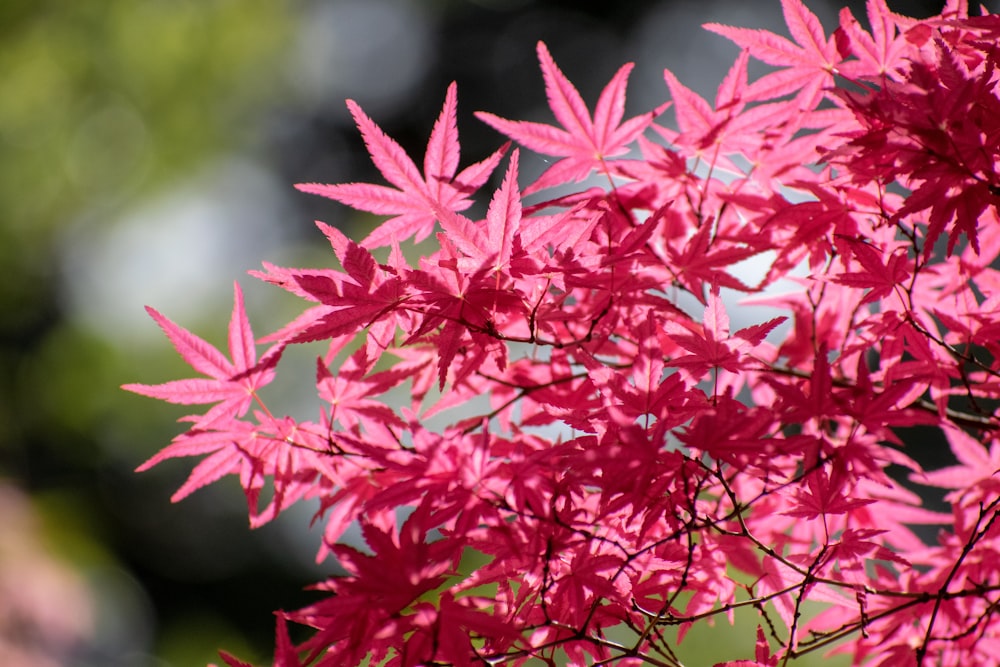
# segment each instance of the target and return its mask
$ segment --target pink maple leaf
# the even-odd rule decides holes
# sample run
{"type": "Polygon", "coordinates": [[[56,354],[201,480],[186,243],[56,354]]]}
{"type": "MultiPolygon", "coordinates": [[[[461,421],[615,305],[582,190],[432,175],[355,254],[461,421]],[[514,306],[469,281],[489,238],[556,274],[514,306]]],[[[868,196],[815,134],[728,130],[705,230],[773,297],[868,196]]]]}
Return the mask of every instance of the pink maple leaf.
{"type": "Polygon", "coordinates": [[[853,54],[857,59],[843,62],[838,67],[839,73],[853,79],[875,79],[885,76],[898,81],[903,78],[899,71],[904,61],[909,46],[904,37],[897,37],[897,27],[902,18],[890,11],[887,6],[885,0],[867,0],[867,11],[869,22],[872,27],[871,33],[864,31],[847,6],[840,11],[840,26],[835,35],[841,52],[853,54]]]}
{"type": "Polygon", "coordinates": [[[786,104],[762,104],[746,109],[749,93],[747,82],[747,64],[750,51],[744,50],[736,60],[719,87],[713,108],[707,101],[682,83],[669,69],[664,71],[664,78],[669,88],[680,133],[654,124],[653,129],[674,145],[693,147],[698,152],[714,149],[720,154],[709,156],[717,165],[735,172],[740,170],[724,156],[738,153],[754,157],[765,143],[769,135],[761,130],[781,124],[791,111],[786,104]]]}
{"type": "Polygon", "coordinates": [[[793,93],[800,109],[809,110],[814,108],[824,93],[824,89],[833,85],[833,73],[840,61],[834,40],[826,38],[822,27],[816,16],[805,7],[801,0],[781,0],[785,19],[795,43],[769,31],[728,26],[715,23],[704,24],[704,28],[730,39],[742,48],[749,50],[752,56],[770,65],[782,68],[755,81],[748,89],[747,100],[775,99],[793,93]]]}
{"type": "Polygon", "coordinates": [[[362,423],[373,421],[383,425],[405,426],[402,419],[385,403],[372,397],[388,391],[408,377],[410,373],[406,370],[393,369],[365,376],[370,366],[367,360],[366,348],[361,347],[341,366],[336,376],[332,374],[322,359],[317,359],[317,384],[319,397],[331,404],[329,421],[338,420],[344,428],[351,429],[362,423]]]}
{"type": "Polygon", "coordinates": [[[762,252],[766,248],[762,242],[755,246],[743,246],[712,235],[713,225],[703,223],[685,242],[683,248],[679,249],[672,243],[667,248],[672,271],[676,274],[678,279],[693,295],[704,303],[703,295],[706,283],[748,292],[753,290],[739,279],[728,272],[725,268],[762,252]]]}
{"type": "Polygon", "coordinates": [[[433,232],[438,210],[459,211],[467,209],[472,203],[470,196],[487,180],[506,150],[506,145],[482,161],[472,165],[456,175],[460,148],[456,121],[457,87],[453,82],[449,87],[441,113],[432,131],[425,156],[423,176],[398,143],[384,133],[362,110],[356,102],[348,100],[347,105],[361,133],[375,166],[394,187],[363,183],[329,184],[306,183],[295,186],[301,191],[328,197],[360,210],[391,216],[362,241],[361,245],[371,248],[384,246],[413,237],[419,242],[433,232]]]}
{"type": "Polygon", "coordinates": [[[485,216],[485,231],[480,225],[460,214],[442,210],[439,219],[448,242],[454,245],[465,257],[457,260],[457,267],[468,273],[483,271],[495,277],[495,288],[499,290],[503,281],[502,276],[510,274],[512,260],[515,256],[515,241],[519,235],[522,218],[521,194],[517,186],[519,151],[514,149],[501,187],[494,194],[485,216]]]}
{"type": "Polygon", "coordinates": [[[911,480],[926,485],[953,490],[947,497],[951,500],[957,500],[964,491],[985,480],[995,479],[1000,473],[1000,443],[995,438],[987,449],[984,443],[956,427],[948,426],[944,432],[951,449],[958,461],[956,465],[949,466],[936,470],[911,474],[911,480]]]}
{"type": "Polygon", "coordinates": [[[578,91],[557,66],[544,43],[538,42],[537,51],[543,74],[549,105],[562,128],[536,122],[507,120],[487,112],[476,112],[478,118],[525,146],[540,153],[563,158],[551,167],[534,183],[525,189],[526,194],[572,181],[580,182],[595,169],[608,174],[605,158],[621,155],[628,151],[629,144],[639,136],[662,109],[633,117],[623,123],[627,80],[634,65],[630,63],[621,67],[604,89],[601,94],[592,117],[578,91]]]}
{"type": "Polygon", "coordinates": [[[149,306],[145,309],[161,327],[182,357],[197,371],[210,377],[177,380],[158,385],[128,384],[121,386],[125,390],[177,404],[216,404],[203,416],[189,419],[195,422],[192,428],[207,429],[219,423],[238,418],[245,414],[256,397],[259,389],[272,381],[275,368],[284,348],[283,342],[273,345],[258,362],[256,352],[256,343],[245,310],[242,292],[237,282],[235,289],[234,306],[230,322],[228,338],[231,362],[216,348],[201,338],[176,324],[149,306]]]}
{"type": "Polygon", "coordinates": [[[767,322],[742,329],[730,335],[729,319],[716,287],[709,295],[704,313],[703,323],[699,325],[693,322],[668,320],[663,325],[664,334],[690,353],[674,359],[668,364],[688,369],[694,377],[700,377],[713,368],[721,368],[735,373],[745,367],[744,354],[761,343],[771,330],[787,318],[781,316],[767,322]]]}
{"type": "Polygon", "coordinates": [[[807,487],[798,489],[791,509],[785,511],[786,515],[808,519],[814,519],[820,516],[841,514],[877,502],[873,499],[859,498],[851,498],[849,491],[823,470],[816,470],[806,477],[807,487]]]}
{"type": "Polygon", "coordinates": [[[870,244],[853,239],[846,239],[850,244],[851,252],[860,264],[861,271],[851,271],[831,276],[834,282],[856,288],[869,289],[860,302],[864,304],[883,300],[895,291],[897,286],[907,280],[910,276],[912,263],[905,250],[898,250],[890,256],[887,263],[883,263],[882,258],[878,250],[870,244]]]}
{"type": "Polygon", "coordinates": [[[346,273],[326,269],[314,270],[288,269],[265,263],[266,272],[250,271],[251,274],[309,300],[321,303],[308,309],[280,330],[265,337],[265,341],[305,342],[354,334],[365,328],[380,328],[377,338],[391,337],[391,331],[395,325],[392,314],[405,299],[400,280],[392,270],[380,270],[370,252],[365,248],[347,238],[334,227],[318,223],[330,241],[346,273]]]}

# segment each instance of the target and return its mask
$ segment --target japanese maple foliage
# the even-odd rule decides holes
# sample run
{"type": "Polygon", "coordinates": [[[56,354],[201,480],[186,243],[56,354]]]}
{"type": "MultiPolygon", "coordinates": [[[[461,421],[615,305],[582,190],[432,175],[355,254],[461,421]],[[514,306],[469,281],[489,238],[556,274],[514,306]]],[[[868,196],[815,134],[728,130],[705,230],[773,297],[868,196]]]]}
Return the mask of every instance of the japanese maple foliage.
{"type": "Polygon", "coordinates": [[[278,614],[275,665],[682,664],[678,648],[691,626],[730,619],[739,606],[756,610],[758,642],[730,665],[775,666],[815,650],[848,653],[856,665],[1000,665],[1000,420],[993,413],[1000,397],[1000,163],[1000,16],[970,16],[965,0],[950,0],[939,16],[920,21],[891,13],[883,0],[867,1],[869,31],[845,9],[832,36],[799,0],[781,0],[792,41],[763,30],[707,25],[744,48],[711,105],[666,71],[667,105],[624,120],[628,64],[617,72],[591,111],[542,43],[537,50],[555,125],[477,115],[523,148],[555,159],[537,181],[522,183],[518,150],[506,147],[461,172],[454,84],[431,134],[423,170],[353,102],[347,103],[376,165],[390,184],[303,185],[299,188],[389,218],[360,243],[320,223],[340,268],[298,269],[267,265],[256,276],[312,302],[299,318],[260,340],[253,335],[238,287],[229,335],[230,358],[152,309],[153,317],[201,378],[125,388],[157,399],[209,407],[143,469],[172,457],[205,456],[175,499],[227,474],[240,475],[253,526],[268,521],[300,499],[318,500],[318,520],[326,523],[319,559],[334,558],[348,574],[318,583],[312,606],[278,614]],[[313,380],[323,407],[311,422],[275,415],[266,406],[266,391],[286,346],[320,340],[327,345],[313,380]],[[956,466],[924,472],[903,427],[939,430],[955,454],[956,466]],[[912,484],[947,489],[950,513],[926,510],[912,484]],[[437,249],[411,263],[402,245],[437,231],[437,249]],[[733,327],[733,293],[783,312],[776,318],[749,307],[733,327]],[[775,68],[752,83],[745,70],[751,57],[775,68]],[[358,522],[367,547],[342,543],[344,530],[358,522]],[[752,281],[736,267],[748,259],[767,269],[752,281]],[[474,200],[485,202],[482,220],[465,216],[474,200]],[[917,536],[921,524],[939,531],[932,544],[917,536]],[[296,645],[290,623],[312,629],[296,645]],[[495,193],[481,190],[502,164],[495,193]]]}

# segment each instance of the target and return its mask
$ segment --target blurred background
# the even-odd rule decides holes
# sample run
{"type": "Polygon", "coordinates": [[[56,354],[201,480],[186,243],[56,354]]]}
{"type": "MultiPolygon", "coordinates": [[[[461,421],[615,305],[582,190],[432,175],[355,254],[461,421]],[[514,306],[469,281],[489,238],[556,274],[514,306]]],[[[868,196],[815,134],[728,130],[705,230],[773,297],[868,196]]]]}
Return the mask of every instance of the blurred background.
{"type": "MultiPolygon", "coordinates": [[[[312,224],[319,218],[360,238],[373,222],[331,201],[296,192],[294,182],[379,181],[342,101],[349,96],[419,160],[450,80],[458,81],[463,166],[486,157],[503,139],[471,116],[481,108],[509,118],[549,120],[533,45],[541,38],[590,105],[621,63],[637,62],[629,90],[629,116],[649,109],[667,99],[661,71],[668,66],[688,85],[709,98],[738,51],[732,44],[697,27],[707,20],[785,32],[778,0],[627,1],[515,0],[96,0],[92,2],[3,0],[0,5],[0,478],[0,664],[15,667],[179,667],[216,661],[219,647],[255,662],[270,660],[275,608],[295,609],[311,601],[304,587],[334,571],[332,563],[314,564],[318,536],[308,530],[309,506],[257,531],[248,531],[244,498],[233,479],[211,486],[175,505],[168,498],[186,477],[194,461],[171,461],[139,475],[132,471],[183,429],[174,421],[188,411],[120,391],[125,382],[160,383],[190,372],[142,309],[146,303],[215,344],[224,344],[234,279],[243,285],[256,332],[272,332],[301,309],[297,301],[244,275],[265,260],[284,265],[324,266],[328,246],[312,224]]],[[[889,1],[891,8],[916,17],[938,12],[942,3],[889,1]]],[[[841,2],[807,1],[830,31],[841,2]]],[[[280,398],[292,414],[312,390],[308,381],[280,398]]],[[[523,157],[526,171],[544,169],[541,158],[523,157]]],[[[863,22],[863,2],[850,3],[863,22]]]]}

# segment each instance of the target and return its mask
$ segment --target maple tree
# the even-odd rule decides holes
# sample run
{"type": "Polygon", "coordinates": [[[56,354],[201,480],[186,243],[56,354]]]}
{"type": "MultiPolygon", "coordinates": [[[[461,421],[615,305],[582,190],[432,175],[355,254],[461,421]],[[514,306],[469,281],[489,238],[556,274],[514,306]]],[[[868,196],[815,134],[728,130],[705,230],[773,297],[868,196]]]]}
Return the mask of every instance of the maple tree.
{"type": "MultiPolygon", "coordinates": [[[[460,172],[456,85],[450,86],[427,148],[423,170],[353,102],[347,103],[378,169],[390,184],[303,185],[299,188],[388,218],[360,243],[320,222],[340,268],[300,269],[268,265],[253,274],[314,304],[288,325],[260,339],[252,332],[238,285],[229,331],[230,358],[151,308],[149,312],[201,378],[124,388],[173,403],[210,406],[141,470],[173,457],[203,456],[174,500],[226,475],[239,475],[253,527],[269,521],[299,500],[317,499],[324,532],[318,559],[335,558],[347,573],[319,583],[311,606],[278,614],[274,665],[682,665],[676,650],[690,628],[755,609],[758,642],[730,666],[781,666],[809,652],[832,651],[877,666],[1000,665],[1000,420],[993,413],[1000,395],[1000,214],[1000,16],[970,16],[965,0],[949,0],[940,15],[922,21],[894,14],[882,0],[867,2],[869,32],[846,8],[830,37],[800,0],[780,0],[793,42],[771,32],[708,24],[743,48],[711,105],[666,71],[669,103],[624,121],[629,64],[618,70],[591,111],[542,43],[537,52],[555,125],[476,115],[515,143],[460,172]],[[271,414],[264,397],[286,347],[305,342],[325,344],[314,380],[322,408],[313,421],[271,414]],[[942,432],[958,463],[924,471],[900,429],[915,426],[942,432]],[[523,189],[518,180],[521,148],[555,158],[549,169],[523,189]],[[727,298],[743,292],[742,316],[766,304],[785,314],[734,328],[727,298]],[[480,220],[464,215],[505,158],[505,171],[480,220]],[[912,485],[947,489],[948,513],[926,509],[912,485]],[[437,233],[436,248],[412,264],[402,246],[437,233]],[[359,523],[368,549],[342,543],[346,528],[359,523]],[[766,268],[755,285],[736,267],[749,259],[766,268]],[[748,81],[750,57],[775,67],[773,73],[748,81]],[[292,642],[289,623],[312,629],[304,642],[292,642]],[[922,525],[938,531],[930,544],[916,533],[922,525]]],[[[223,652],[229,666],[247,664],[223,652]]]]}

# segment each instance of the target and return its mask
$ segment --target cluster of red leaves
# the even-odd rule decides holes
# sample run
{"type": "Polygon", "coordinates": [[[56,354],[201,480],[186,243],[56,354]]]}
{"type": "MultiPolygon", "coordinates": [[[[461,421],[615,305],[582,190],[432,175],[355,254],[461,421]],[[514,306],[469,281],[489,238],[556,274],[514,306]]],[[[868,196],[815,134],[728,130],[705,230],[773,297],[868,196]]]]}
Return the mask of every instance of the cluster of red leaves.
{"type": "Polygon", "coordinates": [[[781,0],[792,41],[765,31],[707,25],[744,48],[711,105],[666,72],[676,130],[657,120],[669,105],[624,121],[627,64],[607,84],[592,113],[541,43],[537,50],[555,125],[477,116],[524,148],[554,158],[550,168],[521,190],[517,148],[481,220],[463,216],[509,147],[460,172],[454,84],[430,136],[422,171],[353,101],[348,104],[375,163],[389,184],[304,185],[300,188],[388,218],[360,244],[322,223],[340,269],[293,269],[268,265],[256,275],[315,304],[281,330],[257,342],[237,290],[229,337],[231,359],[153,310],[151,314],[202,378],[125,388],[168,401],[212,406],[143,469],[171,457],[205,455],[174,499],[230,473],[239,475],[256,526],[302,499],[317,499],[325,530],[320,559],[333,555],[348,573],[315,586],[323,594],[309,608],[279,613],[275,666],[568,664],[681,665],[674,648],[691,626],[752,606],[761,618],[756,650],[730,665],[774,666],[811,651],[833,650],[878,667],[1000,665],[1000,421],[992,412],[1000,396],[1000,216],[1000,98],[997,94],[1000,16],[970,17],[964,0],[954,0],[934,19],[919,21],[891,13],[883,0],[868,0],[869,33],[846,9],[830,38],[800,0],[781,0]],[[323,407],[314,422],[274,416],[260,396],[287,345],[312,341],[329,345],[317,364],[316,385],[323,407]],[[943,431],[959,464],[924,472],[896,430],[916,425],[943,431]],[[722,290],[787,313],[732,331],[722,290]],[[914,482],[948,489],[951,514],[928,511],[889,466],[914,482]],[[411,264],[401,245],[437,231],[438,249],[411,264]],[[345,529],[360,524],[368,550],[341,543],[345,529]],[[776,67],[772,73],[749,83],[749,57],[776,67]],[[737,266],[748,259],[767,269],[750,285],[737,266]],[[927,545],[913,531],[920,524],[940,525],[936,543],[927,545]],[[288,621],[314,629],[302,644],[289,640],[288,621]],[[826,605],[819,615],[802,615],[809,601],[826,605]],[[272,344],[259,360],[256,343],[272,344]]]}

